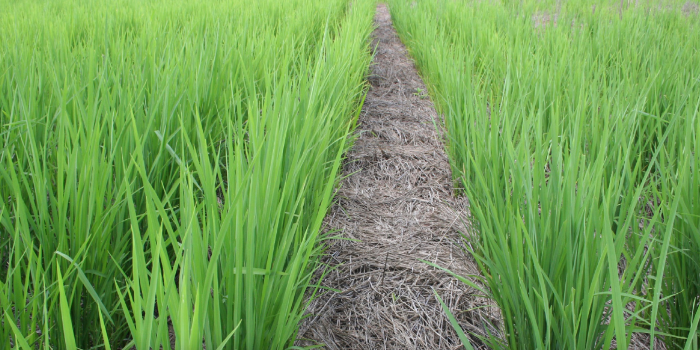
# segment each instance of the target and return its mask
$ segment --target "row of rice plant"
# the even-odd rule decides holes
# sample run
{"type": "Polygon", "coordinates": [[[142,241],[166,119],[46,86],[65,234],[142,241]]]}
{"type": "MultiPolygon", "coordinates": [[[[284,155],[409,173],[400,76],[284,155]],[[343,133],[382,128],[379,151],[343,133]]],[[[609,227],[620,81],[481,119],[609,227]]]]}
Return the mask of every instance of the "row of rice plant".
{"type": "Polygon", "coordinates": [[[309,284],[321,250],[321,223],[333,196],[342,155],[346,151],[365,92],[364,79],[371,57],[368,40],[372,27],[373,1],[265,0],[164,1],[0,0],[0,249],[0,349],[172,349],[282,349],[292,346],[307,302],[318,288],[309,284]]]}
{"type": "MultiPolygon", "coordinates": [[[[469,199],[474,231],[468,235],[465,247],[473,253],[482,273],[483,290],[499,307],[503,323],[485,329],[498,329],[498,334],[473,340],[497,349],[593,349],[628,348],[635,334],[649,333],[643,342],[652,347],[661,338],[669,349],[698,349],[698,305],[700,294],[700,148],[700,17],[690,8],[697,3],[656,3],[511,1],[429,1],[395,0],[390,2],[395,25],[428,84],[439,111],[444,115],[448,149],[455,176],[469,199]]],[[[463,342],[471,348],[465,335],[463,342]]]]}

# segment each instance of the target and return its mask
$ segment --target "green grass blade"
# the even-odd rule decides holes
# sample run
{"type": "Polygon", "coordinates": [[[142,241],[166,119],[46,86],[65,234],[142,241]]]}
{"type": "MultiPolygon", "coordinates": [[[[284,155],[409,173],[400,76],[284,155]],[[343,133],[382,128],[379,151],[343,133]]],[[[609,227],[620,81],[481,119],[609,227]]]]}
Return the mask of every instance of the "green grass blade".
{"type": "Polygon", "coordinates": [[[469,340],[456,319],[442,299],[434,289],[433,291],[435,296],[441,305],[449,320],[453,328],[457,334],[465,349],[470,350],[474,349],[469,340]]]}

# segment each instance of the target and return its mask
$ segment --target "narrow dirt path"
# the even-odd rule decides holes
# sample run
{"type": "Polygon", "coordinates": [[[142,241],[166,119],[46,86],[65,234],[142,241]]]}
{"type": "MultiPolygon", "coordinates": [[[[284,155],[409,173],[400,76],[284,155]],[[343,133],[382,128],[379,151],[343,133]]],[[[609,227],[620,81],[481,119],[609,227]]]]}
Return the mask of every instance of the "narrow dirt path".
{"type": "Polygon", "coordinates": [[[337,194],[338,203],[332,208],[326,220],[327,228],[339,231],[344,237],[355,241],[337,241],[327,250],[329,266],[339,266],[324,278],[323,285],[341,291],[328,293],[312,303],[309,317],[300,331],[300,344],[325,343],[328,349],[456,349],[459,341],[432,292],[434,288],[457,315],[463,328],[481,333],[482,317],[488,317],[488,311],[458,312],[486,304],[486,300],[475,296],[475,292],[446,273],[429,266],[418,259],[430,261],[463,275],[479,273],[473,261],[461,251],[460,233],[467,210],[466,199],[453,196],[451,170],[440,137],[435,128],[437,115],[423,83],[392,25],[388,8],[380,3],[375,19],[377,28],[373,34],[377,51],[369,81],[371,85],[359,120],[358,137],[344,165],[345,179],[337,194]]]}

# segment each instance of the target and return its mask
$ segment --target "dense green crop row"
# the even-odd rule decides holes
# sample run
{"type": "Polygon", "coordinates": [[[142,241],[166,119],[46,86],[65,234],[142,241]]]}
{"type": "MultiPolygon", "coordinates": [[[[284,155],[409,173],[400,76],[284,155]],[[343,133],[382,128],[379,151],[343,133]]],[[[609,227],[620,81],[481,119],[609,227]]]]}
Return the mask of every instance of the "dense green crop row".
{"type": "Polygon", "coordinates": [[[166,1],[1,0],[0,5],[0,325],[0,348],[43,349],[107,348],[169,349],[172,335],[177,349],[282,349],[292,344],[310,292],[309,283],[319,254],[320,226],[332,197],[341,158],[364,95],[364,78],[370,59],[368,37],[372,27],[373,1],[262,0],[166,1]]]}
{"type": "Polygon", "coordinates": [[[610,2],[556,2],[428,1],[394,0],[391,7],[394,23],[428,83],[440,112],[444,114],[453,169],[470,201],[475,231],[471,239],[489,296],[498,304],[503,318],[502,333],[482,340],[493,348],[528,349],[609,349],[614,339],[618,348],[626,348],[635,332],[651,333],[652,340],[662,334],[669,349],[698,347],[697,327],[700,290],[700,91],[700,23],[695,2],[673,4],[610,2]]]}

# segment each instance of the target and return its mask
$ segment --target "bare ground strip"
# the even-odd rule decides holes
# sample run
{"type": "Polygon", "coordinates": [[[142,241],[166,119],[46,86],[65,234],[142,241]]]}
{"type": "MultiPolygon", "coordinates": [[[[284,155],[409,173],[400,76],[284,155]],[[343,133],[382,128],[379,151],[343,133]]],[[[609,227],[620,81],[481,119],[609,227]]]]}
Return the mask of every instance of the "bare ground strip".
{"type": "Polygon", "coordinates": [[[359,120],[357,140],[347,156],[343,171],[345,178],[336,194],[337,202],[326,217],[326,228],[337,231],[349,240],[334,242],[327,251],[326,264],[338,267],[325,277],[323,285],[340,291],[327,293],[313,302],[309,310],[310,316],[301,327],[298,345],[325,344],[327,349],[456,349],[461,344],[432,291],[436,290],[456,316],[464,329],[483,334],[483,325],[489,318],[493,323],[495,308],[465,311],[489,303],[475,291],[444,272],[423,263],[420,259],[448,268],[461,275],[478,274],[477,265],[461,249],[460,237],[468,211],[466,199],[454,195],[450,167],[441,138],[435,127],[440,122],[424,85],[392,25],[388,8],[380,3],[375,18],[377,27],[373,34],[376,55],[369,80],[371,85],[359,120]]]}

